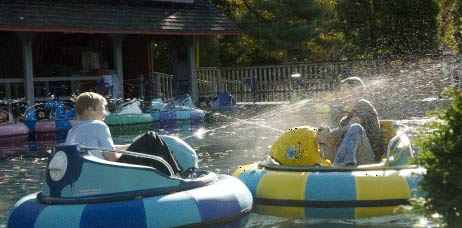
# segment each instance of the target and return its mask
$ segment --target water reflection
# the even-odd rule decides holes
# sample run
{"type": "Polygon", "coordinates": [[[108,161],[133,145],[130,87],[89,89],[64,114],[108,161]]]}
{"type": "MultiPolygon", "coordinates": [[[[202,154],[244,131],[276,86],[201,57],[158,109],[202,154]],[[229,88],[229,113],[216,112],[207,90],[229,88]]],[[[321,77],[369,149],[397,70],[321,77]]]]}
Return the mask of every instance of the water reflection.
{"type": "Polygon", "coordinates": [[[0,214],[0,225],[3,227],[6,223],[9,212],[15,202],[24,196],[31,193],[36,192],[41,190],[42,184],[45,177],[46,161],[47,158],[35,158],[19,156],[15,157],[10,157],[0,161],[0,214]]]}
{"type": "Polygon", "coordinates": [[[287,227],[300,228],[304,227],[317,228],[356,228],[354,227],[363,228],[397,228],[414,227],[418,218],[408,215],[401,215],[380,217],[368,219],[350,220],[331,219],[327,218],[323,219],[318,218],[302,219],[297,219],[278,217],[265,215],[261,215],[253,213],[249,216],[246,227],[259,228],[282,228],[287,227]]]}
{"type": "Polygon", "coordinates": [[[29,150],[28,139],[28,135],[26,134],[24,135],[8,137],[1,137],[0,140],[0,159],[6,158],[6,157],[14,155],[18,155],[27,154],[29,150]]]}

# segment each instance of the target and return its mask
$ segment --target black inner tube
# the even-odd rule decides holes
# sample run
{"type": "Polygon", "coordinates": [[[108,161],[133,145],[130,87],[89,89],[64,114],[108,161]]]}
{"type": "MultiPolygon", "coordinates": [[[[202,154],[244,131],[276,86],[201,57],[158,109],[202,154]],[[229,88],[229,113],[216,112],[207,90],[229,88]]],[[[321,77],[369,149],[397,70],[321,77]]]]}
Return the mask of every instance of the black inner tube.
{"type": "Polygon", "coordinates": [[[364,171],[383,171],[392,170],[413,169],[418,168],[418,166],[414,165],[399,166],[391,167],[342,167],[320,166],[292,166],[272,164],[261,162],[257,164],[259,168],[264,168],[269,170],[280,171],[306,172],[341,172],[364,171]]]}
{"type": "Polygon", "coordinates": [[[278,206],[306,207],[319,208],[340,208],[363,207],[373,207],[396,206],[409,204],[408,199],[394,199],[372,200],[363,200],[341,201],[325,201],[303,200],[289,200],[273,199],[255,198],[254,203],[263,205],[278,206]]]}

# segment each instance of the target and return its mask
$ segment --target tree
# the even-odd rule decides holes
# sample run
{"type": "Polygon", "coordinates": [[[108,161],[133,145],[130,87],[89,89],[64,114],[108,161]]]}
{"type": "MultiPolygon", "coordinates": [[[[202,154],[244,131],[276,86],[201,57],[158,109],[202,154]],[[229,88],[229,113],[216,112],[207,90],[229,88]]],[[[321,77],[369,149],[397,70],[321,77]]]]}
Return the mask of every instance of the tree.
{"type": "Polygon", "coordinates": [[[216,56],[204,56],[200,63],[214,65],[217,61],[223,65],[254,65],[284,63],[290,62],[294,57],[300,60],[321,61],[358,59],[374,59],[378,58],[433,54],[438,52],[440,44],[439,34],[443,34],[443,42],[448,43],[451,48],[457,46],[457,37],[459,37],[459,47],[462,47],[461,21],[462,7],[461,0],[304,0],[212,0],[213,4],[238,24],[241,29],[241,34],[235,37],[229,36],[217,36],[210,39],[201,38],[201,49],[203,53],[218,52],[216,56]],[[444,23],[439,23],[442,19],[444,14],[447,18],[444,23]],[[440,7],[450,7],[442,9],[440,14],[440,7]]]}
{"type": "Polygon", "coordinates": [[[459,52],[459,54],[462,54],[462,6],[462,0],[455,0],[455,2],[453,6],[452,15],[452,21],[454,29],[453,36],[456,42],[457,48],[459,52]]]}
{"type": "Polygon", "coordinates": [[[462,223],[462,155],[461,157],[462,149],[462,91],[451,90],[447,93],[451,99],[451,105],[445,110],[441,110],[437,111],[438,121],[433,122],[430,127],[434,129],[433,133],[423,136],[419,136],[417,143],[419,150],[419,156],[417,159],[417,163],[425,167],[427,171],[420,184],[425,192],[428,193],[422,205],[417,204],[416,208],[423,209],[425,213],[429,216],[435,213],[440,214],[448,227],[461,227],[462,223]]]}
{"type": "Polygon", "coordinates": [[[229,1],[217,0],[213,0],[214,5],[221,10],[238,24],[242,32],[240,36],[236,37],[217,37],[217,41],[222,51],[221,59],[226,63],[245,64],[262,64],[287,62],[294,58],[305,59],[309,50],[309,43],[318,37],[322,30],[325,20],[323,20],[327,14],[327,7],[313,0],[233,0],[229,1]]]}
{"type": "Polygon", "coordinates": [[[462,36],[461,32],[462,28],[462,0],[440,0],[440,13],[438,18],[439,20],[439,32],[441,39],[442,43],[443,43],[454,50],[456,50],[460,53],[462,53],[462,36]]]}
{"type": "Polygon", "coordinates": [[[394,1],[384,0],[339,0],[335,2],[336,22],[336,28],[345,35],[345,48],[344,53],[350,53],[348,57],[372,58],[406,55],[421,55],[436,52],[438,47],[437,17],[439,10],[436,0],[398,0],[394,1]]]}

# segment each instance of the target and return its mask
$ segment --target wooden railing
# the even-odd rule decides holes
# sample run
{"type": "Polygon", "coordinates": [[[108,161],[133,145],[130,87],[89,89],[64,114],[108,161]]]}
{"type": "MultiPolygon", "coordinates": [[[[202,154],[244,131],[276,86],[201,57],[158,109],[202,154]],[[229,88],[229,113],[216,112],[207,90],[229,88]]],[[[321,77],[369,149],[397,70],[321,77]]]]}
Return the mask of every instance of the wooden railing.
{"type": "Polygon", "coordinates": [[[163,97],[165,99],[169,99],[173,98],[174,82],[173,83],[174,77],[173,75],[172,75],[159,72],[154,72],[154,77],[156,81],[155,86],[156,84],[156,90],[155,94],[159,97],[163,97]]]}
{"type": "MultiPolygon", "coordinates": [[[[70,100],[73,95],[77,95],[82,92],[96,89],[95,85],[102,79],[101,76],[71,76],[67,77],[34,77],[34,83],[35,101],[45,101],[50,99],[50,95],[59,96],[59,99],[64,100],[70,100]]],[[[12,99],[16,99],[24,97],[24,78],[4,78],[0,80],[0,99],[3,98],[7,100],[12,99]]],[[[173,75],[166,74],[158,72],[154,72],[154,80],[152,88],[156,91],[152,93],[167,99],[171,99],[173,96],[174,85],[173,80],[173,75]]],[[[145,78],[139,78],[137,79],[131,79],[124,81],[125,84],[135,88],[139,97],[143,97],[144,93],[145,85],[147,82],[145,78]]]]}
{"type": "MultiPolygon", "coordinates": [[[[68,100],[72,97],[73,93],[77,93],[82,90],[88,82],[94,83],[93,82],[101,80],[101,76],[72,76],[68,77],[34,77],[35,99],[37,101],[44,101],[50,99],[49,94],[53,93],[53,89],[58,89],[63,90],[60,99],[64,100],[68,100]],[[59,84],[59,86],[54,88],[53,83],[59,84]]],[[[0,96],[6,99],[16,99],[24,96],[24,78],[4,78],[0,80],[0,87],[3,94],[0,94],[0,96]]]]}
{"type": "Polygon", "coordinates": [[[381,66],[377,61],[368,61],[355,64],[348,62],[318,63],[300,63],[283,65],[250,67],[203,68],[197,70],[199,93],[200,96],[208,95],[220,91],[227,91],[234,95],[238,102],[261,101],[285,101],[289,99],[292,92],[296,89],[300,89],[303,94],[315,93],[326,90],[334,90],[340,79],[347,73],[354,70],[364,72],[371,70],[369,66],[381,66]],[[252,90],[250,86],[250,77],[256,77],[256,96],[252,97],[252,90]],[[300,74],[298,78],[292,77],[293,74],[300,74]]]}
{"type": "Polygon", "coordinates": [[[331,91],[337,88],[339,81],[349,76],[357,76],[363,79],[370,88],[368,94],[370,98],[386,96],[391,99],[423,99],[427,97],[438,96],[443,89],[452,86],[461,86],[462,80],[462,61],[460,56],[435,56],[410,60],[397,60],[393,61],[377,60],[311,63],[307,62],[282,65],[250,67],[227,67],[217,68],[213,67],[197,69],[199,96],[204,96],[217,93],[219,91],[226,91],[232,93],[238,102],[244,102],[257,101],[261,102],[276,101],[286,101],[290,99],[290,95],[297,89],[303,94],[307,95],[325,91],[331,91]],[[252,91],[248,81],[251,76],[256,76],[256,97],[252,97],[252,91]],[[301,77],[295,78],[290,76],[297,73],[301,77]]]}

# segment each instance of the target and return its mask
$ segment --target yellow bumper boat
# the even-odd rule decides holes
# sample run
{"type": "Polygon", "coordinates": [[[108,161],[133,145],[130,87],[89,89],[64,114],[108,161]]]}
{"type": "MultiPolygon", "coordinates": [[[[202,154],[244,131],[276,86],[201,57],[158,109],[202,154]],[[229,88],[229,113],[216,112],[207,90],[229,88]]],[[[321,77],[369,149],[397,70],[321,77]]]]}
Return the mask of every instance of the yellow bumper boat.
{"type": "MultiPolygon", "coordinates": [[[[390,215],[402,212],[399,205],[406,205],[411,197],[420,195],[425,193],[418,191],[418,184],[425,172],[423,168],[408,164],[414,155],[409,139],[402,130],[388,141],[387,156],[381,163],[354,167],[330,167],[330,162],[322,157],[315,139],[316,135],[315,129],[308,127],[298,127],[285,132],[272,146],[270,155],[266,161],[242,166],[235,171],[234,175],[246,185],[253,195],[256,212],[262,214],[295,218],[334,218],[351,219],[390,215]]],[[[394,134],[389,131],[382,134],[385,136],[394,134]]],[[[390,122],[382,122],[383,125],[390,126],[390,122]]]]}

